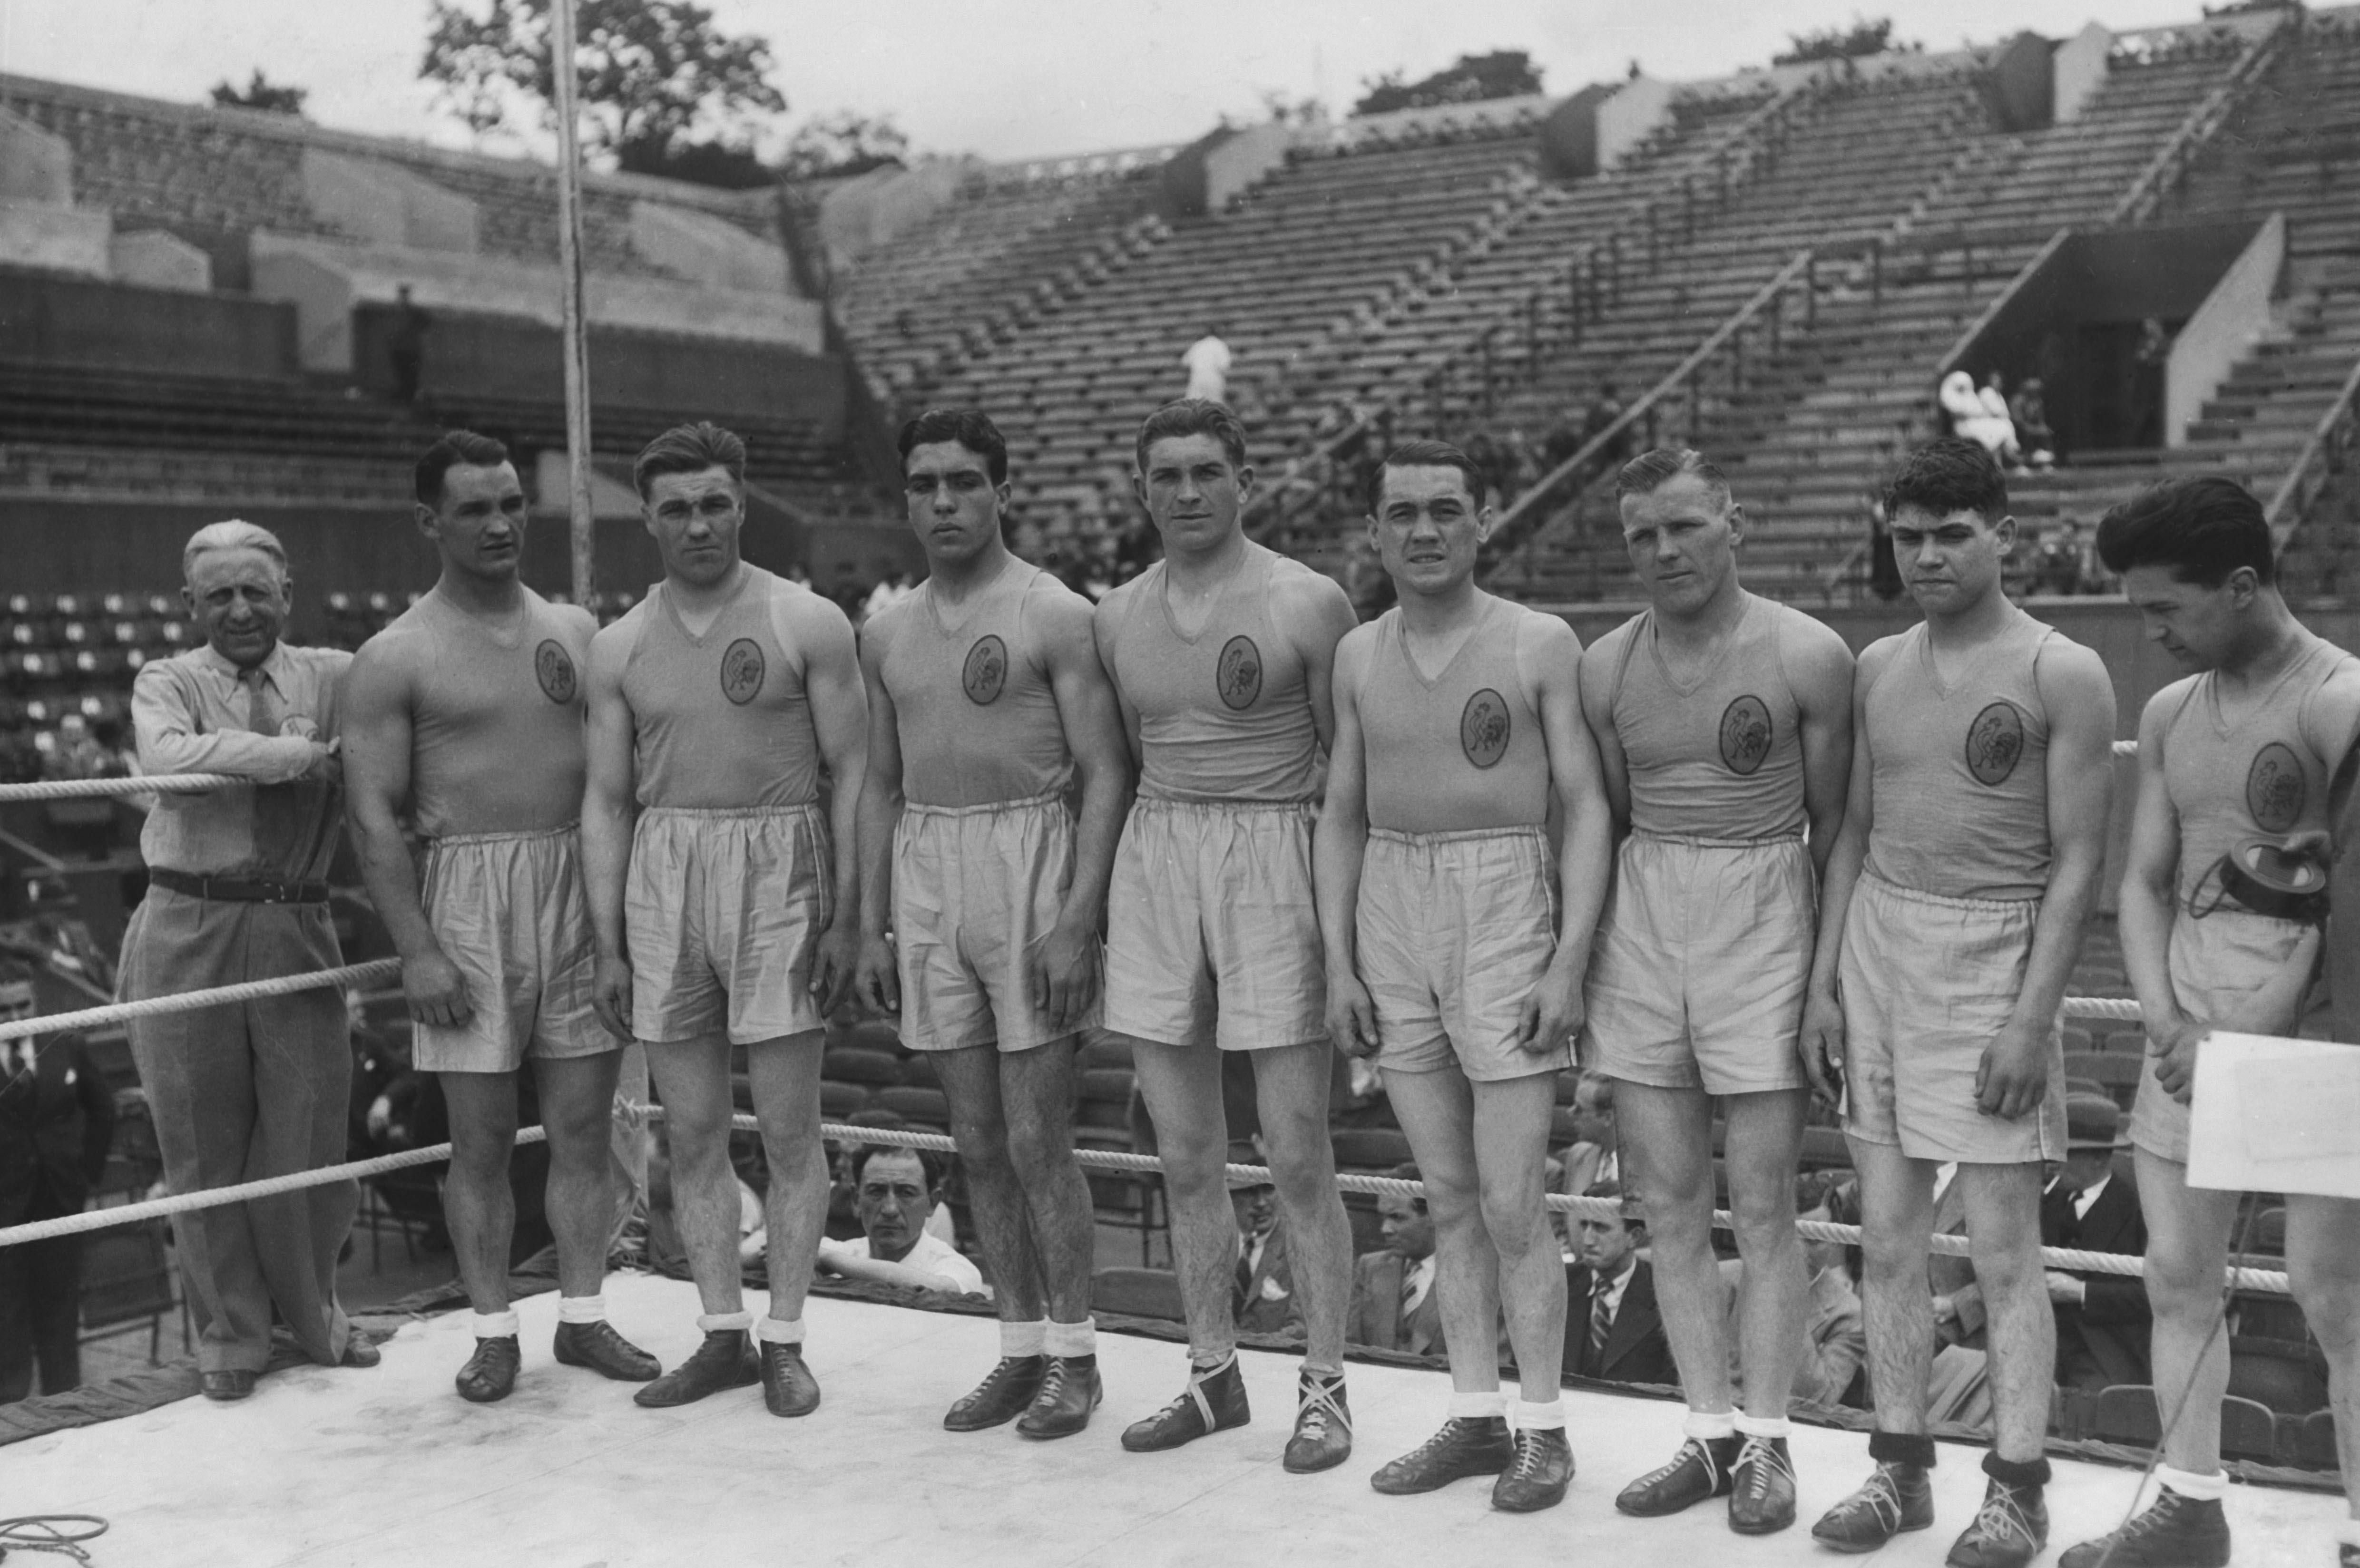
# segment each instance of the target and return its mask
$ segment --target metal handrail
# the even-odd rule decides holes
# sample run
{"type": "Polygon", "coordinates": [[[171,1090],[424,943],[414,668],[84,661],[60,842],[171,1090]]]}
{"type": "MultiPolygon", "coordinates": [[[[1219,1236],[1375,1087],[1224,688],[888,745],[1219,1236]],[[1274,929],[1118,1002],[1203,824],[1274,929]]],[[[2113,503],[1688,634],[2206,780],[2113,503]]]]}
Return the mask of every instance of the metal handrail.
{"type": "Polygon", "coordinates": [[[1241,525],[1249,537],[1264,544],[1304,508],[1284,505],[1295,481],[1323,462],[1332,464],[1335,456],[1348,442],[1371,433],[1372,424],[1368,418],[1359,418],[1305,453],[1291,461],[1268,487],[1259,487],[1241,510],[1241,525]]]}
{"type": "Polygon", "coordinates": [[[1978,338],[1982,336],[2007,306],[2013,302],[2032,278],[2071,237],[2074,229],[2070,225],[2057,229],[2007,284],[1968,325],[1935,365],[1931,379],[1937,387],[1949,374],[1957,369],[1978,338]]]}
{"type": "Polygon", "coordinates": [[[2160,205],[2165,192],[2204,149],[2282,44],[2290,25],[2300,31],[2300,9],[2289,8],[2288,18],[2251,43],[2219,87],[2194,107],[2148,163],[2107,217],[2109,227],[2135,223],[2148,216],[2160,205]]]}
{"type": "Polygon", "coordinates": [[[2337,470],[2360,432],[2360,361],[2355,361],[2336,396],[2306,442],[2292,468],[2274,493],[2265,512],[2271,528],[2275,550],[2281,551],[2329,475],[2337,470]]]}
{"type": "Polygon", "coordinates": [[[1677,390],[1690,387],[1698,371],[1765,310],[1781,299],[1797,279],[1812,274],[1816,254],[1808,248],[1799,251],[1765,285],[1616,419],[1529,488],[1498,520],[1489,546],[1494,559],[1523,541],[1553,515],[1577,510],[1610,475],[1602,472],[1590,475],[1561,506],[1549,499],[1570,480],[1584,474],[1601,453],[1644,419],[1652,428],[1655,415],[1677,390]]]}

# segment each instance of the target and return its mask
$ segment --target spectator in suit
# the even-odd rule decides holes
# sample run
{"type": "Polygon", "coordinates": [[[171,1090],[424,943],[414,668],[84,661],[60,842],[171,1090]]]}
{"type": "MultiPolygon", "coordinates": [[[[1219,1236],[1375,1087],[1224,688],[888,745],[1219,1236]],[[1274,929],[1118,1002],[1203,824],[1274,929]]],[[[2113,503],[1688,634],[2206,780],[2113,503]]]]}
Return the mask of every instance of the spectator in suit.
{"type": "MultiPolygon", "coordinates": [[[[1863,1368],[1866,1349],[1863,1306],[1848,1269],[1847,1248],[1843,1243],[1806,1240],[1804,1249],[1808,1280],[1808,1314],[1797,1326],[1804,1343],[1791,1391],[1794,1399],[1830,1406],[1841,1403],[1863,1368]]],[[[1841,1179],[1838,1172],[1806,1172],[1797,1183],[1797,1220],[1857,1224],[1856,1201],[1841,1221],[1829,1195],[1839,1191],[1841,1179]]],[[[1732,1388],[1743,1388],[1738,1312],[1743,1279],[1743,1259],[1731,1258],[1721,1263],[1730,1328],[1732,1388]]]]}
{"type": "MultiPolygon", "coordinates": [[[[1558,1154],[1550,1191],[1568,1196],[1579,1196],[1598,1181],[1619,1181],[1620,1174],[1613,1107],[1613,1080],[1600,1073],[1587,1071],[1580,1075],[1573,1108],[1575,1140],[1558,1154]]],[[[1575,1260],[1579,1252],[1579,1239],[1570,1214],[1552,1209],[1549,1218],[1568,1262],[1575,1260]]]]}
{"type": "MultiPolygon", "coordinates": [[[[1436,1356],[1445,1354],[1437,1275],[1434,1225],[1423,1199],[1387,1193],[1377,1199],[1387,1248],[1357,1258],[1348,1325],[1348,1341],[1377,1348],[1436,1356]]],[[[1421,1180],[1415,1164],[1405,1163],[1386,1173],[1400,1180],[1421,1180]]]]}
{"type": "MultiPolygon", "coordinates": [[[[1304,1332],[1300,1308],[1295,1300],[1284,1231],[1279,1225],[1274,1189],[1270,1181],[1230,1178],[1229,1189],[1240,1234],[1240,1256],[1236,1269],[1232,1306],[1237,1325],[1241,1332],[1283,1334],[1300,1338],[1304,1332]]],[[[1229,1163],[1260,1165],[1263,1157],[1251,1144],[1231,1144],[1229,1163]]]]}
{"type": "MultiPolygon", "coordinates": [[[[2147,1238],[2132,1166],[2121,1152],[2128,1143],[2120,1134],[2118,1107],[2103,1095],[2076,1094],[2068,1098],[2067,1159],[2044,1192],[2041,1217],[2043,1245],[2144,1257],[2147,1238]]],[[[2061,1385],[2094,1390],[2112,1385],[2150,1383],[2149,1337],[2152,1316],[2144,1280],[2141,1277],[2072,1272],[2049,1269],[2046,1277],[2058,1330],[2057,1381],[2061,1385]]]]}
{"type": "MultiPolygon", "coordinates": [[[[1638,1253],[1644,1243],[1645,1226],[1628,1203],[1622,1220],[1582,1217],[1576,1222],[1581,1261],[1568,1269],[1566,1368],[1583,1377],[1611,1381],[1677,1386],[1678,1377],[1656,1301],[1651,1267],[1638,1253]]],[[[1597,1182],[1583,1196],[1622,1200],[1620,1182],[1597,1182]]]]}
{"type": "MultiPolygon", "coordinates": [[[[105,1162],[115,1120],[113,1101],[77,1033],[64,1032],[0,1042],[0,1227],[80,1213],[105,1162]]],[[[0,1405],[19,1400],[30,1392],[37,1361],[45,1395],[71,1389],[80,1383],[78,1346],[82,1237],[73,1236],[0,1248],[0,1405]]],[[[30,974],[13,964],[0,968],[0,1021],[34,1018],[37,1007],[30,974]]]]}

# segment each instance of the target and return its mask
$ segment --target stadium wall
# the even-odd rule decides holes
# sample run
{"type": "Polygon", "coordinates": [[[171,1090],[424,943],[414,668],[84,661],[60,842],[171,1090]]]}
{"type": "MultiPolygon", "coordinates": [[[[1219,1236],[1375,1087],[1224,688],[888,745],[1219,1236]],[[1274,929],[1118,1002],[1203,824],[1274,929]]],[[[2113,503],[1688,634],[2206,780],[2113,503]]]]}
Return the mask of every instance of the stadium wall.
{"type": "Polygon", "coordinates": [[[288,379],[297,376],[295,312],[290,305],[236,296],[160,289],[30,271],[0,270],[0,360],[30,361],[92,368],[240,378],[288,379]]]}

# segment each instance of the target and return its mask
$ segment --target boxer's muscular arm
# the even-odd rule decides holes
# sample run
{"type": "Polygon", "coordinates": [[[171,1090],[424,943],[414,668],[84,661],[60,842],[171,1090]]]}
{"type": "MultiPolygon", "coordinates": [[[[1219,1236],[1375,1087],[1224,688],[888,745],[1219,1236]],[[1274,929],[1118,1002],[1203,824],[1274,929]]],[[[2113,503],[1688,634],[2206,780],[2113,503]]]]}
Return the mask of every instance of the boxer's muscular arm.
{"type": "Polygon", "coordinates": [[[623,690],[623,677],[639,626],[636,616],[628,616],[592,637],[587,662],[586,773],[579,836],[588,909],[597,950],[593,1004],[609,1031],[627,1040],[631,1038],[631,976],[625,948],[624,907],[633,826],[635,789],[634,720],[623,690]]]}
{"type": "Polygon", "coordinates": [[[1837,985],[1845,924],[1852,893],[1863,867],[1873,821],[1873,757],[1865,718],[1866,699],[1893,656],[1898,638],[1889,637],[1872,645],[1861,657],[1853,673],[1851,699],[1852,746],[1844,810],[1822,874],[1817,938],[1801,1030],[1801,1052],[1815,1092],[1824,1098],[1833,1098],[1844,1059],[1844,1023],[1837,985]]]}
{"type": "Polygon", "coordinates": [[[1115,695],[1125,738],[1128,744],[1134,773],[1143,765],[1138,710],[1120,688],[1115,649],[1120,617],[1126,613],[1133,593],[1128,584],[1109,594],[1093,611],[1092,632],[1099,660],[1115,695]]]}
{"type": "Polygon", "coordinates": [[[1517,664],[1540,718],[1563,834],[1559,854],[1560,927],[1550,967],[1526,1003],[1519,1029],[1519,1046],[1536,1052],[1553,1050],[1561,1039],[1579,1032],[1586,1016],[1583,989],[1596,929],[1603,909],[1613,853],[1613,825],[1593,733],[1582,716],[1579,684],[1582,646],[1569,626],[1555,617],[1528,614],[1518,626],[1517,664]]]}
{"type": "Polygon", "coordinates": [[[1087,1013],[1099,988],[1098,933],[1118,842],[1133,791],[1131,758],[1117,698],[1098,656],[1091,605],[1073,595],[1042,595],[1033,615],[1061,724],[1082,786],[1073,872],[1058,920],[1032,964],[1035,997],[1054,1028],[1061,1030],[1087,1013]]]}
{"type": "Polygon", "coordinates": [[[1577,685],[1579,713],[1593,740],[1600,758],[1601,783],[1610,810],[1614,837],[1617,842],[1630,832],[1631,794],[1627,757],[1612,720],[1612,686],[1621,637],[1636,634],[1627,626],[1601,638],[1582,651],[1577,685]]]}
{"type": "Polygon", "coordinates": [[[346,820],[372,903],[402,960],[402,980],[412,1020],[447,1026],[464,1022],[473,1010],[463,978],[440,947],[423,909],[416,870],[398,821],[410,790],[416,681],[409,637],[379,635],[363,647],[347,672],[342,699],[346,820]]]}
{"type": "Polygon", "coordinates": [[[1781,653],[1797,704],[1809,850],[1819,880],[1824,885],[1834,847],[1841,835],[1852,771],[1853,659],[1840,635],[1819,622],[1797,616],[1782,627],[1781,653]]]}
{"type": "Polygon", "coordinates": [[[1999,1037],[1986,1048],[1977,1073],[1977,1101],[1982,1113],[2010,1120],[2037,1110],[2047,1088],[2049,1040],[2103,874],[2113,770],[2111,753],[2116,713],[2112,681],[2095,652],[2070,643],[2051,640],[2036,657],[2035,681],[2050,719],[2046,767],[2051,862],[2048,887],[2040,901],[2027,970],[2014,1012],[1999,1037]]]}
{"type": "Polygon", "coordinates": [[[1304,667],[1306,691],[1322,750],[1332,750],[1336,735],[1332,681],[1336,649],[1342,637],[1358,624],[1358,615],[1341,587],[1324,574],[1303,569],[1280,574],[1273,581],[1270,604],[1273,618],[1286,633],[1304,667]]]}
{"type": "Polygon", "coordinates": [[[1357,974],[1355,945],[1358,898],[1367,838],[1365,742],[1358,710],[1358,696],[1374,635],[1364,627],[1346,635],[1335,651],[1332,686],[1333,727],[1326,792],[1312,845],[1315,896],[1325,951],[1328,983],[1327,1025],[1338,1048],[1355,1057],[1373,1056],[1380,1045],[1372,1000],[1357,974]]]}
{"type": "Polygon", "coordinates": [[[2360,1042],[2360,789],[2355,789],[2355,768],[2360,768],[2360,670],[2347,664],[2330,679],[2308,714],[2315,732],[2311,743],[2329,768],[2330,914],[2324,942],[2325,967],[2333,1009],[2333,1037],[2339,1041],[2360,1042]]]}
{"type": "Polygon", "coordinates": [[[851,992],[858,968],[861,909],[858,826],[860,799],[865,787],[869,720],[854,632],[842,610],[819,595],[805,593],[781,596],[781,605],[803,659],[805,692],[817,744],[832,781],[830,811],[836,887],[836,916],[814,953],[812,983],[824,1012],[833,1012],[851,992]]]}
{"type": "Polygon", "coordinates": [[[860,873],[860,942],[855,988],[858,1000],[886,1012],[899,1012],[898,965],[888,934],[892,925],[892,844],[903,803],[902,771],[897,713],[881,674],[898,614],[890,610],[869,619],[858,637],[869,721],[866,766],[858,815],[857,835],[860,873]]]}

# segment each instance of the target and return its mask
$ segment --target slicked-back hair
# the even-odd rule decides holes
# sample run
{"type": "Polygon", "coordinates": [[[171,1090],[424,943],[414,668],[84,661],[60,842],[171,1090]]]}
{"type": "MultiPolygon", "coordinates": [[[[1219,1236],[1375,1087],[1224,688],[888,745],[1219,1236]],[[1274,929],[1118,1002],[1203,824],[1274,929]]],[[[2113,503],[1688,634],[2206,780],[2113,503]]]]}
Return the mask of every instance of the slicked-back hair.
{"type": "Polygon", "coordinates": [[[921,1165],[924,1185],[930,1199],[939,1194],[944,1178],[942,1167],[931,1151],[890,1144],[865,1143],[851,1156],[850,1171],[856,1191],[860,1184],[870,1159],[882,1154],[914,1155],[921,1165]]]}
{"type": "Polygon", "coordinates": [[[1386,472],[1398,468],[1443,467],[1456,469],[1462,476],[1474,508],[1480,512],[1487,503],[1488,488],[1483,474],[1470,457],[1458,446],[1437,440],[1412,440],[1399,444],[1385,455],[1376,476],[1374,490],[1369,499],[1371,511],[1376,510],[1382,502],[1386,472]]]}
{"type": "Polygon", "coordinates": [[[418,503],[430,508],[438,508],[443,495],[445,475],[454,466],[493,467],[510,461],[510,452],[502,441],[467,430],[456,429],[445,431],[420,458],[414,470],[414,492],[418,503]]]}
{"type": "Polygon", "coordinates": [[[1633,1214],[1626,1200],[1622,1184],[1617,1180],[1604,1180],[1592,1182],[1581,1195],[1591,1199],[1610,1199],[1623,1203],[1623,1211],[1619,1220],[1626,1231],[1645,1227],[1644,1214],[1633,1214]]]}
{"type": "Polygon", "coordinates": [[[994,486],[1006,484],[1009,469],[1006,441],[989,417],[978,410],[932,408],[905,422],[899,432],[897,445],[905,477],[909,455],[920,444],[957,443],[985,458],[988,474],[994,486]]]}
{"type": "MultiPolygon", "coordinates": [[[[1385,1171],[1384,1175],[1394,1180],[1413,1181],[1423,1181],[1420,1169],[1415,1161],[1405,1161],[1385,1171]]],[[[1424,1197],[1413,1194],[1407,1196],[1419,1214],[1424,1214],[1429,1212],[1427,1203],[1424,1197]]]]}
{"type": "Polygon", "coordinates": [[[2217,590],[2238,568],[2253,568],[2260,583],[2271,584],[2275,577],[2271,533],[2262,503],[2236,481],[2222,475],[2202,475],[2160,482],[2111,510],[2100,523],[2096,539],[2098,556],[2109,571],[2120,574],[2139,566],[2168,567],[2177,581],[2217,590]]]}
{"type": "Polygon", "coordinates": [[[1961,511],[1975,511],[1988,524],[1995,524],[2009,514],[2009,503],[2005,475],[1992,453],[1976,441],[1944,436],[1911,452],[1888,481],[1884,496],[1887,520],[1896,520],[1904,506],[1913,507],[1938,518],[1961,511]]]}
{"type": "Polygon", "coordinates": [[[643,503],[650,498],[653,480],[665,474],[699,473],[713,467],[724,468],[734,485],[743,490],[747,461],[744,441],[735,433],[708,420],[676,426],[660,434],[646,446],[635,461],[633,474],[635,487],[643,503]]]}
{"type": "Polygon", "coordinates": [[[232,518],[204,526],[192,534],[183,549],[183,582],[187,582],[198,559],[208,552],[252,548],[274,561],[282,579],[288,574],[288,557],[280,540],[271,531],[242,519],[232,518]]]}
{"type": "Polygon", "coordinates": [[[1195,435],[1210,435],[1218,440],[1232,467],[1242,468],[1246,465],[1246,441],[1241,425],[1229,408],[1211,399],[1182,398],[1156,409],[1142,422],[1135,444],[1135,463],[1141,475],[1145,475],[1149,451],[1156,441],[1195,435]]]}
{"type": "Polygon", "coordinates": [[[1727,502],[1732,494],[1723,472],[1696,449],[1665,447],[1649,450],[1628,461],[1618,473],[1616,480],[1616,501],[1631,496],[1649,495],[1683,474],[1693,475],[1706,483],[1727,502]]]}

